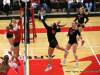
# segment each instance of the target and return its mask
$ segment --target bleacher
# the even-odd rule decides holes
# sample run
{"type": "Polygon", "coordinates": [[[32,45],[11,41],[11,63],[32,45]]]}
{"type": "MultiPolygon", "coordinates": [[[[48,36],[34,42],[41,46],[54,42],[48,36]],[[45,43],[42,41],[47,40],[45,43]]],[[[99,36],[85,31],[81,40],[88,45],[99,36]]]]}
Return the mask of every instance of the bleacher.
{"type": "MultiPolygon", "coordinates": [[[[51,0],[50,3],[50,10],[52,11],[53,8],[54,10],[54,12],[52,12],[48,13],[49,16],[47,17],[67,17],[67,9],[66,0],[51,0]]],[[[14,18],[14,16],[17,17],[15,16],[19,17],[20,13],[20,8],[18,0],[10,0],[11,2],[11,11],[8,13],[11,14],[7,17],[11,17],[10,16],[12,17],[12,14],[14,18]],[[13,13],[10,12],[14,11],[13,12],[13,13]]],[[[96,14],[96,16],[100,14],[100,6],[97,6],[97,11],[94,12],[93,7],[93,5],[92,5],[92,9],[90,14],[91,16],[95,16],[96,14]]],[[[72,6],[70,12],[71,16],[70,17],[76,16],[75,15],[74,9],[72,6]]],[[[0,17],[4,17],[6,15],[3,15],[3,9],[1,5],[0,8],[0,17]]],[[[34,9],[35,17],[37,17],[37,15],[39,8],[35,8],[37,9],[34,9]]],[[[36,1],[39,5],[39,0],[34,0],[35,3],[36,1]]],[[[94,0],[92,0],[92,4],[94,2],[94,0]]],[[[85,0],[84,0],[84,2],[85,4],[85,0]]],[[[79,8],[78,5],[77,8],[79,8]]],[[[33,1],[32,0],[32,2],[33,2],[33,1]]]]}

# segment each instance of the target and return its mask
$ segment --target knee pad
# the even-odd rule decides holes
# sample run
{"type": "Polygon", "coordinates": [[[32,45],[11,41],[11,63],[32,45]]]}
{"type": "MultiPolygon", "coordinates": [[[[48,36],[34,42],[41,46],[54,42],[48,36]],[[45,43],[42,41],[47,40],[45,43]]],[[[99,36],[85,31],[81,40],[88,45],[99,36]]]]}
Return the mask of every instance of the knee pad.
{"type": "Polygon", "coordinates": [[[48,55],[48,58],[52,58],[52,56],[48,55]]]}
{"type": "Polygon", "coordinates": [[[77,38],[79,38],[79,35],[77,35],[77,38]]]}
{"type": "Polygon", "coordinates": [[[77,54],[75,53],[72,54],[75,56],[77,56],[77,54]]]}
{"type": "Polygon", "coordinates": [[[70,52],[71,51],[66,50],[65,53],[66,54],[68,55],[70,52]]]}
{"type": "Polygon", "coordinates": [[[70,53],[70,51],[68,50],[64,51],[70,53]]]}
{"type": "Polygon", "coordinates": [[[11,48],[15,47],[13,46],[15,45],[11,45],[11,48]]]}

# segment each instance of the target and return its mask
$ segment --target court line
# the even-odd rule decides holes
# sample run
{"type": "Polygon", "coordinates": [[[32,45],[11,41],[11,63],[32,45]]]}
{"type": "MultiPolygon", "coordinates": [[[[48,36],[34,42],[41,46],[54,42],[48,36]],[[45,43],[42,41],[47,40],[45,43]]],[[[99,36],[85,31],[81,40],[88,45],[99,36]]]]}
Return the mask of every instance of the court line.
{"type": "MultiPolygon", "coordinates": [[[[73,72],[69,72],[73,75],[75,74],[73,72]]],[[[64,69],[65,71],[69,71],[70,70],[64,69]]]]}
{"type": "MultiPolygon", "coordinates": [[[[27,75],[29,75],[29,59],[27,59],[26,63],[27,61],[27,75]]],[[[28,43],[27,45],[27,57],[28,55],[28,43]]]]}
{"type": "Polygon", "coordinates": [[[85,38],[87,42],[90,47],[90,48],[92,51],[99,65],[100,65],[100,63],[92,47],[88,41],[88,40],[89,39],[85,38]]]}
{"type": "MultiPolygon", "coordinates": [[[[27,48],[30,49],[40,49],[38,50],[42,49],[40,50],[44,49],[48,49],[48,47],[44,48],[27,48]]],[[[91,47],[89,46],[78,46],[78,48],[89,47],[91,47]]],[[[100,46],[91,46],[92,47],[100,47],[100,46]]],[[[26,49],[24,48],[20,48],[20,50],[22,49],[26,49]]],[[[4,50],[6,49],[0,49],[0,50],[4,50]]],[[[0,47],[1,48],[6,48],[4,47],[0,47]]],[[[6,50],[9,50],[8,47],[6,50]]],[[[65,47],[64,46],[64,48],[65,48],[65,47]]]]}

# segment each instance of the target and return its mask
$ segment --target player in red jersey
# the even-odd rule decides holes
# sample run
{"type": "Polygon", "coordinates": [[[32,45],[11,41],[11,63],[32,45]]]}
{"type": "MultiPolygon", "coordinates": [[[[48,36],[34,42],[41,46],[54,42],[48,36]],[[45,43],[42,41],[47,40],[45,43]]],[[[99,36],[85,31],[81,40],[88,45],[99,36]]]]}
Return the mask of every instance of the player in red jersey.
{"type": "Polygon", "coordinates": [[[7,75],[7,74],[10,69],[10,68],[14,68],[12,69],[17,73],[19,73],[18,68],[17,68],[20,64],[20,62],[18,58],[17,58],[15,54],[14,58],[17,60],[17,64],[15,63],[11,63],[8,61],[9,59],[8,55],[5,55],[3,59],[5,61],[0,62],[0,75],[7,75]]]}
{"type": "MultiPolygon", "coordinates": [[[[6,35],[9,42],[11,46],[11,47],[10,51],[7,52],[11,55],[12,55],[13,47],[14,49],[13,43],[14,37],[13,36],[13,32],[12,32],[9,30],[7,30],[7,35],[6,35]]],[[[16,21],[13,17],[11,20],[11,23],[16,23],[16,21]]]]}
{"type": "MultiPolygon", "coordinates": [[[[17,24],[14,18],[11,19],[11,23],[14,24],[13,30],[15,31],[19,28],[18,27],[22,22],[22,17],[24,14],[25,13],[21,12],[21,16],[17,24]]],[[[13,49],[14,45],[13,47],[14,37],[12,41],[11,39],[10,41],[12,45],[11,46],[13,49]]],[[[13,36],[13,31],[8,29],[7,27],[7,32],[12,33],[13,36]]],[[[10,51],[7,52],[12,56],[12,48],[10,51]]],[[[8,25],[8,27],[9,27],[9,26],[8,25]]]]}

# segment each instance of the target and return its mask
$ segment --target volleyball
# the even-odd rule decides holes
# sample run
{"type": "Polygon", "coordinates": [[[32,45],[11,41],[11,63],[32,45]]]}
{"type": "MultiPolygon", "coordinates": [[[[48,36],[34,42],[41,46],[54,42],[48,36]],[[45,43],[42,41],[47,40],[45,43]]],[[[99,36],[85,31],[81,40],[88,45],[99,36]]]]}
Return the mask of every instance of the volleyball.
{"type": "Polygon", "coordinates": [[[32,3],[31,7],[35,9],[36,7],[37,9],[37,4],[36,3],[32,3]]]}

